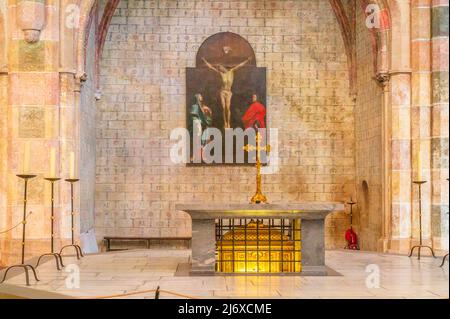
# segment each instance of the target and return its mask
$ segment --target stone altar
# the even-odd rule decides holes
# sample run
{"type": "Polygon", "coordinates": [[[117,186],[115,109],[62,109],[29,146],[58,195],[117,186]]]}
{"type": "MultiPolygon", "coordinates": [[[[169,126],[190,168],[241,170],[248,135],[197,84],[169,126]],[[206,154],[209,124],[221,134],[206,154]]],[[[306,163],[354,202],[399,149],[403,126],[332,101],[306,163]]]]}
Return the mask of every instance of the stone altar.
{"type": "Polygon", "coordinates": [[[301,220],[302,262],[302,275],[326,275],[327,271],[325,263],[325,238],[324,229],[326,216],[335,211],[344,211],[344,203],[302,203],[298,204],[263,204],[259,205],[251,204],[182,204],[176,205],[176,210],[185,212],[192,217],[192,246],[191,275],[215,275],[215,253],[216,249],[215,226],[216,219],[290,219],[301,220]]]}

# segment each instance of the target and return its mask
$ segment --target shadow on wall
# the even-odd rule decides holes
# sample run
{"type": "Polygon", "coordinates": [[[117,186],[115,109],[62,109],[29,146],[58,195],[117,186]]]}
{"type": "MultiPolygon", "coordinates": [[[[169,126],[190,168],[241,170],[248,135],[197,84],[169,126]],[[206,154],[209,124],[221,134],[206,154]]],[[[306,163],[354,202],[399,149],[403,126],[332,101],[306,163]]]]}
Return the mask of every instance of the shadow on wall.
{"type": "Polygon", "coordinates": [[[361,184],[358,198],[359,204],[358,202],[359,210],[358,208],[359,214],[359,220],[360,230],[359,228],[360,233],[359,235],[361,248],[365,246],[364,239],[368,238],[362,233],[367,231],[370,227],[369,223],[370,221],[369,215],[370,209],[370,203],[369,184],[365,179],[361,184]]]}
{"type": "Polygon", "coordinates": [[[362,187],[361,185],[363,198],[362,206],[366,212],[368,209],[370,204],[369,187],[368,182],[364,180],[362,183],[362,187]]]}

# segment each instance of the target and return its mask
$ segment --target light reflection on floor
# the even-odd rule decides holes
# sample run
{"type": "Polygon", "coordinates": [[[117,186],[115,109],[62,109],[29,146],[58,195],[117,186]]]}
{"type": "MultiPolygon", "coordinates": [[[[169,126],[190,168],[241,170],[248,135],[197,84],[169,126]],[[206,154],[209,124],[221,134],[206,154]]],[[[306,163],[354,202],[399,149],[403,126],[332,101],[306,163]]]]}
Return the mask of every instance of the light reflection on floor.
{"type": "MultiPolygon", "coordinates": [[[[67,287],[69,272],[55,270],[52,262],[48,262],[38,268],[41,282],[32,284],[31,288],[42,292],[51,292],[74,297],[87,297],[106,296],[146,290],[152,290],[159,286],[164,290],[171,291],[199,298],[414,298],[449,298],[448,264],[443,268],[439,267],[441,259],[424,258],[420,261],[403,256],[389,255],[361,252],[327,251],[327,265],[343,275],[342,276],[320,277],[306,277],[276,276],[178,277],[174,275],[179,264],[188,262],[190,250],[144,250],[138,251],[119,252],[88,256],[79,261],[74,258],[65,258],[65,264],[80,268],[80,288],[71,289],[67,287]],[[379,288],[377,277],[379,269],[379,288]]],[[[8,286],[0,285],[0,293],[8,294],[9,284],[22,289],[26,288],[22,274],[7,281],[8,286]]],[[[153,293],[127,297],[129,298],[155,298],[153,293]]],[[[174,298],[172,296],[162,293],[160,298],[174,298]]],[[[32,298],[35,291],[26,290],[32,298]]]]}

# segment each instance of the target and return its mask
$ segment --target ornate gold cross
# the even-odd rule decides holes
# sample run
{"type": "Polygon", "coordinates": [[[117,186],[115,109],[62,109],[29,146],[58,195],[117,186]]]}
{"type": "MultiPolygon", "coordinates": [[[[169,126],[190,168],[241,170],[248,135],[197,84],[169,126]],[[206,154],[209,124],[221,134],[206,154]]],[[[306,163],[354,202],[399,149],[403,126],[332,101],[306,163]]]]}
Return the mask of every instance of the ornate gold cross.
{"type": "Polygon", "coordinates": [[[251,198],[251,203],[256,204],[267,203],[267,199],[265,195],[263,195],[262,190],[262,185],[261,166],[262,168],[261,159],[261,151],[265,151],[268,155],[271,150],[271,145],[266,145],[265,147],[261,147],[262,135],[258,130],[256,137],[256,147],[249,144],[244,147],[244,151],[249,152],[256,151],[256,166],[257,170],[256,183],[256,194],[251,198]]]}

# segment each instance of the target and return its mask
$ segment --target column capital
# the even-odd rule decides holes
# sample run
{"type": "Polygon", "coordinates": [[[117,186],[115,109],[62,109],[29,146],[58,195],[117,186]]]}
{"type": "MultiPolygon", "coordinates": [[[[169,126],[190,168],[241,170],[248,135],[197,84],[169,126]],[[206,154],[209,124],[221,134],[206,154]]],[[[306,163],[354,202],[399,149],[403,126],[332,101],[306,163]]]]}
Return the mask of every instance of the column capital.
{"type": "Polygon", "coordinates": [[[378,72],[375,76],[374,78],[379,85],[383,87],[387,86],[389,83],[391,76],[389,72],[378,72]]]}
{"type": "Polygon", "coordinates": [[[88,77],[86,73],[84,72],[80,73],[77,73],[75,76],[76,79],[81,83],[85,82],[86,81],[88,77]]]}
{"type": "Polygon", "coordinates": [[[82,85],[83,87],[84,82],[86,82],[87,78],[87,74],[83,72],[84,73],[79,73],[75,75],[75,87],[74,91],[80,93],[81,91],[82,85]]]}

